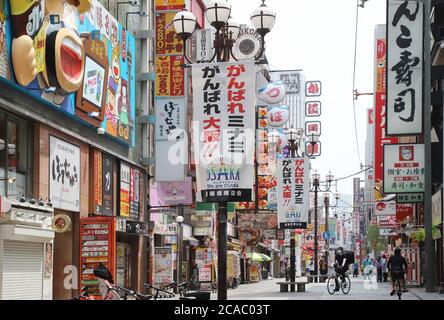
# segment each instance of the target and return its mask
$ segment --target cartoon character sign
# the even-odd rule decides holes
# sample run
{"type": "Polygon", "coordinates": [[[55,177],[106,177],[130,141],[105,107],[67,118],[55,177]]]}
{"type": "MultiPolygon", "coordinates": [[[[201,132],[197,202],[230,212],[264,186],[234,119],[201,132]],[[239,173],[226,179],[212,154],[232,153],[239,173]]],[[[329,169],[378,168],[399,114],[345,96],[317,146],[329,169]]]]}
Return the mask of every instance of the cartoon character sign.
{"type": "Polygon", "coordinates": [[[37,79],[39,88],[43,90],[49,88],[55,88],[53,100],[56,104],[61,104],[67,95],[78,90],[83,79],[84,61],[84,48],[75,26],[75,14],[77,10],[88,10],[90,6],[90,0],[70,0],[66,1],[60,0],[16,0],[10,1],[11,7],[11,18],[13,25],[14,37],[12,41],[12,63],[17,82],[23,86],[27,86],[37,79]]]}

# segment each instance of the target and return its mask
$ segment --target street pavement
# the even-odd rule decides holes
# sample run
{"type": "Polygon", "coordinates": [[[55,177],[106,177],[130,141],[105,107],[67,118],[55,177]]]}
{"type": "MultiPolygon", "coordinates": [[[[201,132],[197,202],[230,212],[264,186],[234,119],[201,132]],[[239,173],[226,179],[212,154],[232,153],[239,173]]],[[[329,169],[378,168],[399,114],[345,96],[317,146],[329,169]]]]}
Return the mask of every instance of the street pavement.
{"type": "MultiPolygon", "coordinates": [[[[277,282],[285,281],[285,279],[264,280],[260,282],[240,285],[237,289],[228,289],[228,300],[392,300],[396,301],[398,299],[397,295],[390,296],[391,286],[390,282],[384,283],[380,283],[376,282],[376,278],[370,281],[364,281],[363,277],[351,278],[351,291],[345,296],[341,291],[331,295],[328,293],[326,283],[311,283],[306,286],[306,292],[291,292],[283,293],[279,292],[280,287],[277,282]]],[[[408,288],[409,292],[403,293],[402,300],[444,300],[444,294],[425,293],[424,288],[408,288]]],[[[217,293],[211,293],[211,300],[217,300],[217,293]]]]}

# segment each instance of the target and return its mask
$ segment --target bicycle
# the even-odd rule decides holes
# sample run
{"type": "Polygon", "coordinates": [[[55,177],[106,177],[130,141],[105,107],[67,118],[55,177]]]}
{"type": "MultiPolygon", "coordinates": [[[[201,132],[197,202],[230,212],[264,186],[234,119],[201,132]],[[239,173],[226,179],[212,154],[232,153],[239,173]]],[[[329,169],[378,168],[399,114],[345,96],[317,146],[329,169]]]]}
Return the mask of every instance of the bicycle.
{"type": "MultiPolygon", "coordinates": [[[[334,269],[331,276],[330,275],[327,281],[327,289],[330,295],[333,295],[336,291],[336,280],[339,276],[335,269],[334,269]]],[[[346,273],[340,284],[340,288],[343,293],[343,294],[347,294],[350,292],[351,286],[351,282],[349,277],[347,273],[346,273]]]]}
{"type": "MultiPolygon", "coordinates": [[[[156,300],[160,298],[171,298],[175,297],[175,295],[174,293],[158,287],[156,287],[150,284],[145,283],[144,286],[147,289],[152,289],[156,290],[156,294],[151,297],[155,299],[153,300],[156,300]],[[162,295],[160,294],[161,292],[162,294],[162,295]]],[[[166,287],[170,287],[176,285],[176,283],[172,283],[165,286],[166,287]]]]}

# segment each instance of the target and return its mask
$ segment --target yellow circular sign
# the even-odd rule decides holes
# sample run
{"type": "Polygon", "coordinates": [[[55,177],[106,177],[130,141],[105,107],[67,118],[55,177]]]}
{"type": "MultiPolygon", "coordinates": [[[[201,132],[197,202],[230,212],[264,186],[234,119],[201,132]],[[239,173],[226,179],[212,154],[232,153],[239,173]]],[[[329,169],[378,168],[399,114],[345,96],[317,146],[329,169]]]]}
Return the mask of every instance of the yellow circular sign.
{"type": "Polygon", "coordinates": [[[72,223],[70,217],[65,214],[60,214],[55,216],[54,216],[51,222],[51,226],[54,231],[58,233],[63,233],[69,230],[70,230],[71,225],[72,223]]]}

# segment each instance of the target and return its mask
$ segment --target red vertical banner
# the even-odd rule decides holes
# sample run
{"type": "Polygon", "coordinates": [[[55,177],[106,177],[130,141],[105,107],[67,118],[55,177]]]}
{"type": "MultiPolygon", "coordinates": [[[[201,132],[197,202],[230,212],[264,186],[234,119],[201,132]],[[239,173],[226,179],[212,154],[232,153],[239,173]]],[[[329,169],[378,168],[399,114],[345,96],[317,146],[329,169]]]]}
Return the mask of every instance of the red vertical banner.
{"type": "Polygon", "coordinates": [[[94,152],[94,187],[94,210],[96,214],[102,214],[103,199],[102,188],[102,153],[96,150],[94,152]]]}
{"type": "Polygon", "coordinates": [[[386,60],[387,52],[385,26],[383,25],[377,25],[375,32],[375,83],[374,102],[375,106],[374,121],[375,128],[374,175],[375,186],[381,187],[383,178],[383,144],[393,144],[398,142],[398,138],[392,138],[386,137],[386,60]]]}
{"type": "Polygon", "coordinates": [[[80,286],[80,294],[92,297],[97,300],[101,300],[101,295],[99,289],[99,284],[93,272],[94,268],[100,263],[106,266],[115,280],[115,252],[116,248],[115,229],[116,220],[112,217],[80,218],[80,276],[79,280],[80,286]]]}

